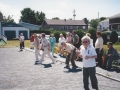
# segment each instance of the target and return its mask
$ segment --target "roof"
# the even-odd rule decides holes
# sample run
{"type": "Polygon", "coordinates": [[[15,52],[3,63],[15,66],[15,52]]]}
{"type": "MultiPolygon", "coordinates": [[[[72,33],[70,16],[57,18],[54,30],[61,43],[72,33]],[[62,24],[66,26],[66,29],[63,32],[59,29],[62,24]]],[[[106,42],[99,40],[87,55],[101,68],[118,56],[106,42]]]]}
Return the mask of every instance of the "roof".
{"type": "Polygon", "coordinates": [[[109,22],[109,19],[104,19],[106,20],[100,21],[103,22],[109,22]]]}
{"type": "Polygon", "coordinates": [[[0,16],[0,22],[3,21],[3,17],[1,13],[0,16]]]}
{"type": "Polygon", "coordinates": [[[114,15],[110,17],[109,18],[109,19],[120,18],[120,13],[115,15],[114,15]]]}
{"type": "Polygon", "coordinates": [[[50,19],[45,19],[45,22],[49,25],[88,25],[83,21],[85,20],[62,20],[50,19]]]}
{"type": "Polygon", "coordinates": [[[31,30],[39,30],[40,26],[38,25],[28,23],[22,22],[21,22],[18,24],[24,27],[29,28],[31,30]]]}
{"type": "Polygon", "coordinates": [[[3,23],[2,26],[5,27],[24,27],[20,25],[12,22],[5,22],[7,23],[3,23]]]}

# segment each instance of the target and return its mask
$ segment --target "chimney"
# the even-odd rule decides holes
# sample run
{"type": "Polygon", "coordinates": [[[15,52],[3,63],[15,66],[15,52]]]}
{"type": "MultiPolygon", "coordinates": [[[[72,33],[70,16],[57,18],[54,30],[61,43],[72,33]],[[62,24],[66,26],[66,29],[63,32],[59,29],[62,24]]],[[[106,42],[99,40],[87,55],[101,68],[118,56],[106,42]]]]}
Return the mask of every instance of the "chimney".
{"type": "Polygon", "coordinates": [[[66,19],[63,20],[66,21],[66,19]]]}

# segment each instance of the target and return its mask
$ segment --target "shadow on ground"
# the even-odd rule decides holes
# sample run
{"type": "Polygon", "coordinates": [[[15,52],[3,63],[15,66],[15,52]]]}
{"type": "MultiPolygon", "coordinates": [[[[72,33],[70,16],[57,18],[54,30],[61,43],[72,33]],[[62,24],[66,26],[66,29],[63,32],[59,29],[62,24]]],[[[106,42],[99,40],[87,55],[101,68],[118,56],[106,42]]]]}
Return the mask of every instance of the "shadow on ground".
{"type": "Polygon", "coordinates": [[[70,67],[67,71],[63,71],[66,73],[70,73],[71,72],[75,73],[80,72],[83,70],[79,68],[78,69],[74,68],[71,69],[70,67]]]}
{"type": "Polygon", "coordinates": [[[44,65],[44,68],[49,68],[53,66],[50,64],[41,64],[44,65]]]}

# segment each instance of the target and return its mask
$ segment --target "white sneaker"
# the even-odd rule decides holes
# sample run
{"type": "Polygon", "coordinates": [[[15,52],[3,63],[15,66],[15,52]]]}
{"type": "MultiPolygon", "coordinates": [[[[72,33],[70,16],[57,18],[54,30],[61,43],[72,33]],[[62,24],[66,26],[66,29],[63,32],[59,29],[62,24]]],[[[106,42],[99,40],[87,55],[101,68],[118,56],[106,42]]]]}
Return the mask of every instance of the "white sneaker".
{"type": "Polygon", "coordinates": [[[53,60],[51,64],[55,64],[56,63],[55,59],[54,62],[53,60]]]}

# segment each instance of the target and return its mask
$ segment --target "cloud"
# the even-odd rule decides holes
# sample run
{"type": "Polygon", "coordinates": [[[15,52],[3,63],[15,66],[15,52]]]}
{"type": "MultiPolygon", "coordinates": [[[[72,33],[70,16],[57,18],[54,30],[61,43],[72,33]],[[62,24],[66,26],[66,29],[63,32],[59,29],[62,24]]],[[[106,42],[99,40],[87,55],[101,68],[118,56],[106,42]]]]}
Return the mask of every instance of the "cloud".
{"type": "Polygon", "coordinates": [[[13,18],[15,21],[16,22],[20,21],[17,19],[19,19],[21,14],[20,15],[20,10],[19,10],[16,8],[10,6],[1,2],[0,3],[0,11],[2,12],[3,16],[6,16],[11,15],[12,16],[13,14],[13,18]]]}

